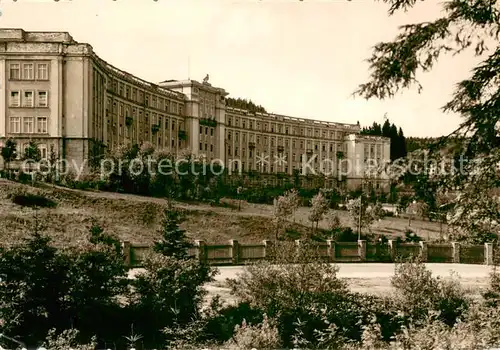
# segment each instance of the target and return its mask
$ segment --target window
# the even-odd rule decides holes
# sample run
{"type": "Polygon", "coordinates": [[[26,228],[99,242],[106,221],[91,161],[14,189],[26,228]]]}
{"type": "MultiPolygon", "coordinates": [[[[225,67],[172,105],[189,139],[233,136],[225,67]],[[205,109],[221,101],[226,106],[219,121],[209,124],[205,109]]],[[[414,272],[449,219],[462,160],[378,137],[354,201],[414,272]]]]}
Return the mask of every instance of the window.
{"type": "Polygon", "coordinates": [[[33,91],[25,91],[24,94],[23,103],[23,107],[33,107],[33,91]]]}
{"type": "Polygon", "coordinates": [[[199,128],[199,133],[202,134],[203,128],[201,125],[199,128]]]}
{"type": "Polygon", "coordinates": [[[47,107],[48,105],[48,100],[47,95],[48,95],[47,91],[38,91],[38,102],[37,100],[38,107],[47,107]]]}
{"type": "Polygon", "coordinates": [[[12,80],[19,80],[20,78],[20,64],[10,64],[9,74],[9,78],[12,80]]]}
{"type": "Polygon", "coordinates": [[[47,133],[47,117],[38,117],[37,120],[37,133],[47,133]]]}
{"type": "Polygon", "coordinates": [[[199,149],[201,152],[202,148],[202,144],[200,141],[199,145],[199,149]]]}
{"type": "Polygon", "coordinates": [[[40,80],[48,80],[48,64],[46,63],[40,63],[38,64],[37,65],[37,79],[40,80]]]}
{"type": "Polygon", "coordinates": [[[205,144],[205,151],[207,151],[208,147],[206,143],[205,144]]]}
{"type": "Polygon", "coordinates": [[[214,130],[212,127],[210,130],[210,135],[213,136],[214,134],[214,130]]]}
{"type": "Polygon", "coordinates": [[[228,121],[228,126],[231,126],[232,120],[232,118],[229,118],[228,121]]]}
{"type": "Polygon", "coordinates": [[[34,80],[34,65],[31,63],[27,64],[23,64],[23,79],[26,80],[34,80]]]}
{"type": "Polygon", "coordinates": [[[47,159],[47,146],[44,144],[39,144],[38,147],[40,151],[41,158],[43,159],[47,159]]]}
{"type": "Polygon", "coordinates": [[[19,133],[21,132],[20,127],[20,117],[10,117],[10,132],[13,133],[19,133]]]}
{"type": "Polygon", "coordinates": [[[210,145],[210,151],[213,152],[213,145],[210,145]]]}
{"type": "Polygon", "coordinates": [[[18,91],[11,91],[10,98],[10,106],[13,107],[19,107],[20,105],[20,92],[18,91]]]}
{"type": "Polygon", "coordinates": [[[32,117],[24,117],[23,120],[23,133],[33,133],[34,131],[34,118],[32,117]]]}
{"type": "Polygon", "coordinates": [[[205,135],[208,135],[208,127],[205,127],[205,135]]]}

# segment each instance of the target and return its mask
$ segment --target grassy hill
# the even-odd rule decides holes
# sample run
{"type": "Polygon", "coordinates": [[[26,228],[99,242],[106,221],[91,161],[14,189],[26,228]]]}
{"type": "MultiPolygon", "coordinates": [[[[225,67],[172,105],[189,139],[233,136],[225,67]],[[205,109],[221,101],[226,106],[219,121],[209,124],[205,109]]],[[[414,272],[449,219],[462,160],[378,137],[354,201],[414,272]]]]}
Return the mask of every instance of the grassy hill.
{"type": "MultiPolygon", "coordinates": [[[[0,179],[0,241],[8,244],[20,241],[35,225],[35,216],[57,245],[73,245],[85,240],[90,226],[95,219],[107,232],[115,234],[122,240],[127,240],[134,243],[151,243],[159,237],[158,230],[161,224],[162,214],[166,201],[162,199],[115,193],[82,191],[46,185],[36,188],[0,179]],[[12,196],[20,192],[37,193],[58,203],[54,208],[41,208],[36,210],[13,203],[12,196]]],[[[191,204],[174,202],[175,206],[184,212],[186,220],[181,225],[191,239],[202,239],[209,243],[222,243],[234,238],[243,243],[258,242],[265,239],[274,240],[275,236],[272,220],[272,206],[242,203],[241,212],[230,208],[214,207],[203,204],[191,204]]],[[[398,218],[386,218],[373,225],[372,231],[392,237],[403,235],[409,220],[398,218]]],[[[310,224],[307,220],[309,208],[299,208],[293,222],[288,222],[288,227],[296,231],[291,239],[306,237],[310,234],[310,224]]],[[[437,238],[440,224],[417,220],[412,222],[411,227],[425,239],[437,238]]],[[[352,225],[346,212],[338,211],[341,222],[344,226],[352,225]]],[[[320,228],[326,228],[329,223],[325,220],[320,223],[320,228]]]]}

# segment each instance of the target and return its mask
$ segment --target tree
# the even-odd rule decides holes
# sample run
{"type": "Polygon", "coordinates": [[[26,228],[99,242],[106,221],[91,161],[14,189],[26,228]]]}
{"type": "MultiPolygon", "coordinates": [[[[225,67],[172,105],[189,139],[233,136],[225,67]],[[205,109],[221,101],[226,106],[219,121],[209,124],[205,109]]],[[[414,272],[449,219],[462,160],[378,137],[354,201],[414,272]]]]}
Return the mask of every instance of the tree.
{"type": "Polygon", "coordinates": [[[288,204],[284,196],[280,196],[276,198],[275,198],[273,202],[273,221],[275,225],[275,237],[277,241],[279,238],[279,231],[280,229],[283,225],[286,220],[287,213],[288,209],[286,208],[288,204]]]}
{"type": "Polygon", "coordinates": [[[273,204],[273,222],[275,223],[276,233],[276,239],[280,238],[279,237],[279,230],[289,218],[291,216],[292,216],[297,209],[300,202],[300,198],[297,191],[295,189],[285,192],[285,194],[274,199],[273,204]]]}
{"type": "MultiPolygon", "coordinates": [[[[487,230],[500,231],[500,198],[495,191],[500,183],[497,165],[500,161],[500,116],[498,112],[500,104],[500,63],[499,26],[500,10],[498,0],[473,1],[451,0],[443,3],[443,15],[435,21],[430,22],[404,25],[393,42],[383,42],[376,45],[370,60],[371,76],[368,82],[360,85],[354,94],[368,99],[373,98],[383,99],[392,97],[400,90],[416,85],[419,91],[423,88],[417,80],[417,72],[430,71],[443,53],[459,54],[472,47],[476,56],[484,58],[482,62],[473,69],[471,77],[458,83],[452,99],[444,105],[443,112],[455,112],[463,117],[463,123],[449,135],[442,138],[432,145],[430,156],[439,156],[439,151],[453,140],[456,151],[467,159],[460,172],[443,174],[432,179],[436,189],[441,188],[455,190],[458,194],[454,200],[450,223],[458,226],[472,236],[484,234],[487,230]]],[[[413,0],[383,0],[390,4],[389,15],[393,15],[396,11],[411,9],[417,2],[413,0]]]]}
{"type": "Polygon", "coordinates": [[[321,192],[317,193],[311,200],[311,210],[308,219],[312,222],[313,232],[316,232],[319,223],[323,218],[324,215],[328,212],[329,208],[329,204],[328,202],[321,192]],[[316,224],[316,226],[313,225],[316,224]]]}
{"type": "Polygon", "coordinates": [[[358,236],[361,237],[362,229],[367,228],[371,233],[371,226],[374,221],[382,218],[382,208],[380,203],[370,204],[363,195],[358,198],[350,200],[347,205],[348,210],[351,218],[352,223],[358,227],[358,236]]]}
{"type": "MultiPolygon", "coordinates": [[[[29,162],[29,168],[30,172],[32,172],[32,164],[35,163],[39,163],[41,159],[41,152],[36,142],[32,140],[31,140],[28,145],[24,152],[23,159],[25,161],[29,162]]],[[[30,173],[32,174],[32,182],[34,182],[36,177],[35,173],[30,173]]]]}
{"type": "Polygon", "coordinates": [[[17,155],[17,145],[13,139],[9,138],[4,145],[1,150],[1,155],[4,161],[6,170],[10,173],[10,166],[9,168],[10,162],[11,162],[16,159],[17,155]]]}
{"type": "Polygon", "coordinates": [[[50,147],[49,156],[49,160],[48,158],[49,164],[48,163],[49,169],[49,178],[52,183],[59,180],[58,174],[59,174],[58,164],[58,159],[57,155],[55,151],[54,145],[51,145],[50,147]]]}
{"type": "Polygon", "coordinates": [[[23,157],[24,160],[30,160],[36,163],[40,161],[41,159],[41,152],[36,142],[32,140],[32,141],[29,142],[28,146],[25,150],[23,157]]]}
{"type": "Polygon", "coordinates": [[[171,256],[180,259],[184,259],[188,257],[188,249],[193,246],[188,240],[185,234],[185,231],[179,228],[180,217],[179,212],[171,207],[167,207],[164,211],[164,218],[162,224],[162,238],[154,244],[154,251],[166,256],[171,256]]]}
{"type": "Polygon", "coordinates": [[[295,217],[294,215],[300,206],[300,197],[298,192],[296,189],[292,189],[292,190],[285,192],[285,197],[288,203],[289,215],[293,216],[293,220],[295,223],[295,217]]]}

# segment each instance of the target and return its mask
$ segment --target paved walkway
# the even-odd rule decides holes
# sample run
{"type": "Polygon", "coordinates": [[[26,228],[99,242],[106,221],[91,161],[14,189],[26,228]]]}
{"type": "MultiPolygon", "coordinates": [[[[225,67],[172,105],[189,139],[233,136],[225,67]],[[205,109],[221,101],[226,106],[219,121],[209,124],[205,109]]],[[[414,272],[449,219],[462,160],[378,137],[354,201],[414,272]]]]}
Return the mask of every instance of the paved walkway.
{"type": "MultiPolygon", "coordinates": [[[[354,292],[365,293],[382,296],[392,292],[391,282],[391,278],[394,274],[394,264],[362,263],[355,263],[345,264],[336,264],[339,268],[338,277],[345,279],[348,284],[350,289],[354,292]]],[[[489,275],[492,270],[492,266],[480,265],[452,264],[426,264],[427,268],[431,271],[434,276],[445,277],[449,277],[452,271],[456,273],[460,279],[461,286],[472,296],[479,297],[488,286],[489,282],[489,275]]],[[[238,273],[243,272],[244,266],[231,266],[229,267],[219,267],[219,274],[215,276],[215,281],[206,285],[205,289],[209,292],[205,302],[209,302],[210,298],[218,294],[224,302],[231,304],[236,302],[235,298],[231,294],[225,283],[226,278],[237,278],[238,273]]],[[[135,269],[130,271],[129,276],[132,277],[142,269],[135,269]]]]}
{"type": "MultiPolygon", "coordinates": [[[[338,263],[339,270],[338,277],[345,278],[367,279],[386,278],[391,278],[394,273],[394,269],[395,265],[388,263],[384,264],[376,263],[338,263]]],[[[453,270],[461,279],[480,278],[488,278],[489,274],[492,270],[492,266],[480,265],[456,264],[441,264],[436,263],[432,264],[426,264],[427,268],[431,271],[434,276],[448,277],[453,270]]],[[[228,267],[218,267],[220,273],[216,277],[216,281],[223,281],[227,278],[236,278],[238,273],[243,272],[244,266],[230,266],[228,267]]],[[[130,271],[129,276],[132,277],[142,269],[134,269],[130,271]]]]}

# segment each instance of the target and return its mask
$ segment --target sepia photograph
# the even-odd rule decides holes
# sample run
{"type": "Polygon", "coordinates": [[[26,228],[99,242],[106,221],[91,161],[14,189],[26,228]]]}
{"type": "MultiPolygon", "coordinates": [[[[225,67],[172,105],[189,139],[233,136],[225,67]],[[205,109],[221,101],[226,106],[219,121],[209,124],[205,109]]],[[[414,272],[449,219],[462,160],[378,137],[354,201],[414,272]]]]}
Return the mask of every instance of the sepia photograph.
{"type": "Polygon", "coordinates": [[[275,349],[392,350],[500,350],[500,177],[500,0],[0,0],[0,350],[271,350],[275,349]]]}

